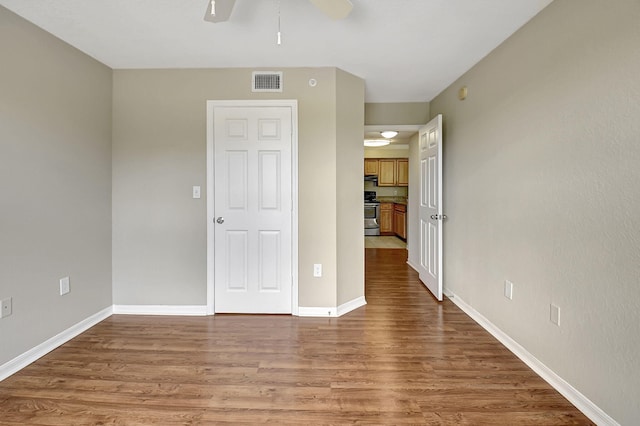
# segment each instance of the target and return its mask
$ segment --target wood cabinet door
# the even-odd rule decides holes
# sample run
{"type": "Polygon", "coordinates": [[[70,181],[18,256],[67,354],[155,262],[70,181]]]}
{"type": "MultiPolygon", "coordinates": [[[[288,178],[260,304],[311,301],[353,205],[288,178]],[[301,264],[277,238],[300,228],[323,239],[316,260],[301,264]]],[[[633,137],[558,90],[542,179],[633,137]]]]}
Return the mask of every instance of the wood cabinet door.
{"type": "Polygon", "coordinates": [[[397,177],[396,181],[398,186],[408,186],[408,159],[397,159],[396,171],[397,177]]]}
{"type": "Polygon", "coordinates": [[[378,162],[379,166],[378,181],[378,186],[396,186],[396,159],[380,159],[378,162]]]}
{"type": "Polygon", "coordinates": [[[364,162],[364,174],[367,175],[378,175],[378,166],[379,160],[377,159],[365,159],[364,162]]]}
{"type": "Polygon", "coordinates": [[[406,206],[401,204],[394,204],[394,233],[401,238],[406,239],[406,206]]]}
{"type": "Polygon", "coordinates": [[[380,208],[380,222],[379,220],[381,234],[393,234],[394,232],[393,224],[394,214],[393,203],[381,203],[380,208]]]}
{"type": "Polygon", "coordinates": [[[406,240],[406,213],[403,212],[398,214],[398,229],[397,233],[401,238],[406,240]]]}

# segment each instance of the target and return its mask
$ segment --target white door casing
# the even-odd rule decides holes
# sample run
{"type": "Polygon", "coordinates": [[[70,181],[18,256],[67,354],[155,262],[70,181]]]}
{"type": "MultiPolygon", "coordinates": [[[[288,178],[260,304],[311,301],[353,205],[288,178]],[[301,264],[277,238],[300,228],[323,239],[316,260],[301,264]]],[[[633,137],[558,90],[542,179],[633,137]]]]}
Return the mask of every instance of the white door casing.
{"type": "Polygon", "coordinates": [[[297,149],[297,103],[293,101],[209,101],[207,105],[207,208],[208,212],[207,273],[208,313],[297,313],[297,149]]]}
{"type": "Polygon", "coordinates": [[[427,124],[419,130],[420,191],[419,208],[419,235],[420,259],[418,269],[420,279],[439,301],[443,301],[442,248],[442,227],[444,218],[442,204],[442,115],[438,115],[427,124]]]}

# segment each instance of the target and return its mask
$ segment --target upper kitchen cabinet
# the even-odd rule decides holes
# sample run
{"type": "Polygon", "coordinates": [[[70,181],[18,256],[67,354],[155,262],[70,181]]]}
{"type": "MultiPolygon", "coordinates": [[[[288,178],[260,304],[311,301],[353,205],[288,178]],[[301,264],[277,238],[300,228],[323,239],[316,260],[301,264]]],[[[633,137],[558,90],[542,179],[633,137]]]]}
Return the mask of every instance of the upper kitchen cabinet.
{"type": "Polygon", "coordinates": [[[397,175],[397,186],[408,186],[408,179],[409,175],[408,170],[408,159],[398,159],[396,164],[397,170],[396,169],[397,175]]]}
{"type": "Polygon", "coordinates": [[[368,159],[368,158],[364,160],[364,175],[373,175],[378,176],[379,172],[379,160],[377,159],[368,159]]]}
{"type": "Polygon", "coordinates": [[[379,159],[378,186],[396,186],[396,159],[379,159]]]}
{"type": "Polygon", "coordinates": [[[378,186],[408,186],[408,159],[378,159],[378,186]]]}

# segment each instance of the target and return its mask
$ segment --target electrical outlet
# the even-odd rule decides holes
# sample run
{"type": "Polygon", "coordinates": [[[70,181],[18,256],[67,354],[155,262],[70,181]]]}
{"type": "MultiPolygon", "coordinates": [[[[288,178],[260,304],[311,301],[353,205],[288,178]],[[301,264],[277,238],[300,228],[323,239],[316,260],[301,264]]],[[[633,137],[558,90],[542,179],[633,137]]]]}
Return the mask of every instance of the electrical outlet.
{"type": "Polygon", "coordinates": [[[550,321],[554,324],[558,326],[560,326],[560,309],[559,307],[552,304],[550,306],[550,321]]]}
{"type": "Polygon", "coordinates": [[[64,295],[70,292],[70,279],[69,277],[65,277],[59,280],[60,288],[60,295],[64,295]]]}
{"type": "Polygon", "coordinates": [[[313,275],[315,277],[321,277],[322,275],[322,264],[314,264],[313,275]]]}
{"type": "Polygon", "coordinates": [[[0,318],[3,318],[11,315],[12,313],[12,298],[10,297],[0,301],[0,318]]]}
{"type": "Polygon", "coordinates": [[[197,199],[201,198],[201,187],[199,186],[193,186],[192,189],[192,198],[197,199]]]}
{"type": "Polygon", "coordinates": [[[513,298],[513,283],[508,280],[505,280],[504,287],[504,296],[510,300],[514,299],[513,298]]]}

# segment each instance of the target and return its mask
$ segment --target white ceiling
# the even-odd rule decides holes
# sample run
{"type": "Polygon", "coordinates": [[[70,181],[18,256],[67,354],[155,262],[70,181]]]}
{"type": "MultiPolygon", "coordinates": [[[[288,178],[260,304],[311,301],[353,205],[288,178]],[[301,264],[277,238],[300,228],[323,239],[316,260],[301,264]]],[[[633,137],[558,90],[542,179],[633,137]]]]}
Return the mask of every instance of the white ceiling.
{"type": "Polygon", "coordinates": [[[209,0],[0,0],[2,5],[114,69],[138,68],[309,67],[334,66],[366,79],[366,102],[428,102],[549,4],[553,0],[351,0],[355,8],[346,20],[331,21],[306,0],[238,0],[229,22],[213,24],[202,20],[209,0]],[[283,44],[276,46],[278,2],[280,3],[283,44]]]}

